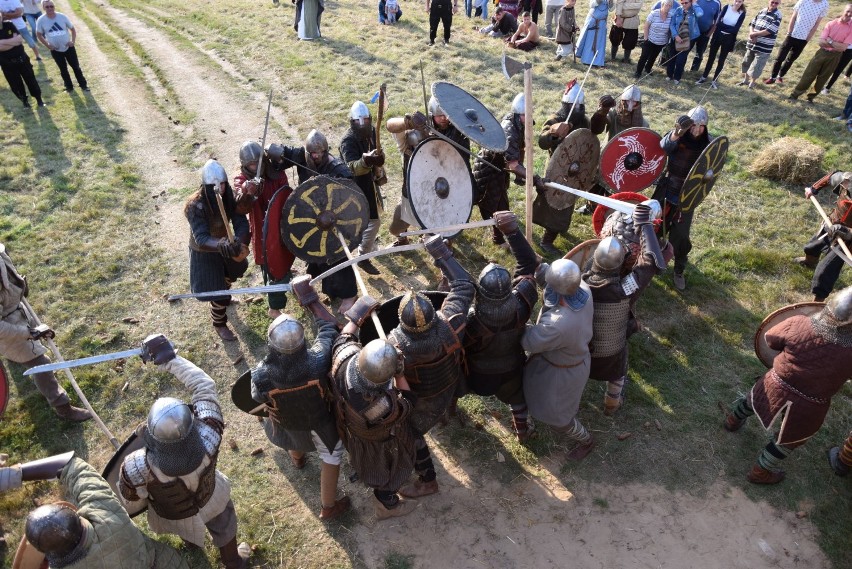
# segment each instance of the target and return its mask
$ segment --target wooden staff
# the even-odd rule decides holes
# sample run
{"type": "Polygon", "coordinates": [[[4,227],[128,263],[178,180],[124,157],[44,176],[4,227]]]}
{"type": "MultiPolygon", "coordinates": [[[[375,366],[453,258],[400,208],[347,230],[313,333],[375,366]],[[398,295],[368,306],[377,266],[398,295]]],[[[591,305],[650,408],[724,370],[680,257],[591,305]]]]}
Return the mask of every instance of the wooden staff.
{"type": "MultiPolygon", "coordinates": [[[[827,229],[834,225],[829,218],[815,196],[811,195],[809,199],[817,210],[820,215],[825,223],[827,229]]],[[[847,257],[848,259],[852,259],[852,254],[843,239],[837,239],[836,241],[847,257]]]]}
{"type": "MultiPolygon", "coordinates": [[[[378,335],[383,340],[387,340],[387,337],[383,329],[377,313],[374,310],[371,314],[372,320],[378,335]]],[[[369,295],[369,293],[357,266],[353,264],[352,268],[358,285],[363,295],[369,295]]],[[[339,229],[335,226],[335,233],[342,246],[347,259],[351,260],[353,256],[348,246],[344,237],[341,233],[339,229]]]]}

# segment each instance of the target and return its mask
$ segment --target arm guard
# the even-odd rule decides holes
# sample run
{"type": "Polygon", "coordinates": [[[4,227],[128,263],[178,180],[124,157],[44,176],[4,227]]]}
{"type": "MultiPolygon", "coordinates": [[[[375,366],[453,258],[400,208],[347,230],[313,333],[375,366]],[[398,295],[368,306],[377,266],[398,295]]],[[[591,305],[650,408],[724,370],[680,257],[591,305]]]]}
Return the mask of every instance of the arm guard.
{"type": "Polygon", "coordinates": [[[506,235],[506,239],[517,262],[514,273],[514,277],[533,275],[538,264],[538,260],[534,251],[522,232],[518,231],[509,235],[506,235]]]}
{"type": "Polygon", "coordinates": [[[180,356],[177,356],[165,364],[157,366],[162,370],[170,373],[190,390],[192,395],[191,400],[193,404],[206,400],[215,403],[218,408],[218,398],[215,383],[210,376],[193,363],[180,356]]]}

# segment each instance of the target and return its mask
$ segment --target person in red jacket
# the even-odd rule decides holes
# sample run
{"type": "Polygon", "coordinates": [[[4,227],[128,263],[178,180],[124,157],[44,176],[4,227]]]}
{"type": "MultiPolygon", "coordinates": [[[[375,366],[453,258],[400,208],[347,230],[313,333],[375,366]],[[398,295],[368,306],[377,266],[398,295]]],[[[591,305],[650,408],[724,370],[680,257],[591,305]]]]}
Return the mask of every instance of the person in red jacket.
{"type": "Polygon", "coordinates": [[[732,412],[728,413],[724,422],[725,429],[732,432],[740,429],[748,417],[756,414],[764,428],[768,430],[782,417],[775,440],[766,445],[747,477],[750,482],[758,484],[776,484],[784,479],[785,473],[780,468],[782,461],[797,447],[802,445],[819,430],[829,410],[831,399],[852,375],[852,287],[847,287],[829,299],[822,311],[811,317],[800,315],[791,317],[768,330],[764,336],[770,348],[781,351],[774,359],[772,368],[756,382],[748,394],[738,399],[732,412]]]}

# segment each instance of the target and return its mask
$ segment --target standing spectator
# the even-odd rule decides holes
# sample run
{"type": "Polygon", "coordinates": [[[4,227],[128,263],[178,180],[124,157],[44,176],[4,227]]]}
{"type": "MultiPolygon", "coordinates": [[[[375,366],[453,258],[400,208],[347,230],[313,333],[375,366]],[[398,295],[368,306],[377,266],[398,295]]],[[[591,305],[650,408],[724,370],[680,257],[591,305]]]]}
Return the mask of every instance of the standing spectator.
{"type": "Polygon", "coordinates": [[[700,34],[695,41],[695,53],[692,65],[690,70],[694,72],[698,71],[702,62],[704,53],[711,38],[715,32],[722,8],[719,0],[695,0],[697,5],[703,10],[703,14],[698,18],[698,23],[700,34]]]}
{"type": "Polygon", "coordinates": [[[540,39],[538,25],[533,21],[529,12],[522,13],[522,21],[515,33],[511,38],[508,43],[510,47],[526,51],[530,51],[537,47],[540,39]]]}
{"type": "Polygon", "coordinates": [[[560,9],[558,13],[556,35],[555,40],[557,44],[556,57],[554,58],[558,61],[564,56],[574,53],[574,38],[577,30],[575,12],[574,6],[577,0],[564,0],[564,4],[560,9]]]}
{"type": "Polygon", "coordinates": [[[671,36],[671,24],[673,0],[663,0],[658,8],[653,10],[647,16],[644,27],[644,41],[641,53],[634,76],[636,79],[640,78],[643,72],[647,74],[651,73],[654,62],[664,47],[669,43],[671,36]]]}
{"type": "Polygon", "coordinates": [[[607,38],[606,25],[608,14],[614,7],[614,0],[590,0],[590,9],[577,43],[576,52],[579,56],[583,65],[593,65],[597,67],[605,67],[605,54],[607,38]]]}
{"type": "Polygon", "coordinates": [[[729,53],[733,51],[738,33],[745,18],[746,12],[743,0],[734,0],[732,4],[728,4],[723,8],[711,40],[709,56],[702,77],[697,80],[695,84],[705,84],[718,54],[718,60],[715,73],[711,82],[711,86],[714,90],[718,87],[716,82],[724,67],[725,61],[729,53]]]}
{"type": "Polygon", "coordinates": [[[701,7],[693,4],[693,0],[680,0],[680,6],[673,11],[670,29],[672,40],[669,45],[672,53],[668,60],[667,67],[667,80],[672,80],[676,86],[681,80],[689,52],[700,35],[698,20],[703,14],[701,7]]]}
{"type": "Polygon", "coordinates": [[[844,67],[845,69],[848,63],[849,65],[845,75],[847,81],[852,73],[852,64],[849,63],[852,61],[852,45],[851,43],[843,53],[831,77],[825,87],[821,92],[821,94],[829,94],[830,90],[843,71],[844,67]]]}
{"type": "Polygon", "coordinates": [[[767,7],[759,12],[750,23],[748,39],[746,46],[746,51],[742,61],[742,68],[743,78],[737,85],[748,85],[749,90],[753,88],[771,54],[782,19],[782,13],[778,10],[779,0],[770,0],[767,7]]]}
{"type": "MultiPolygon", "coordinates": [[[[23,15],[27,23],[29,24],[31,32],[33,38],[37,38],[36,24],[37,20],[42,14],[40,7],[41,4],[39,0],[22,0],[23,9],[24,11],[23,15]]],[[[37,60],[41,61],[41,58],[37,56],[37,60]]]]}
{"type": "Polygon", "coordinates": [[[320,27],[321,15],[324,10],[324,5],[322,1],[318,0],[301,0],[297,5],[297,13],[299,16],[297,26],[298,36],[300,40],[314,40],[322,37],[320,27]],[[301,9],[298,8],[301,4],[301,9]]]}
{"type": "Polygon", "coordinates": [[[557,20],[557,26],[558,24],[558,13],[563,4],[563,0],[546,0],[545,13],[545,32],[546,37],[551,38],[555,37],[553,31],[554,29],[552,25],[554,20],[557,20]]]}
{"type": "Polygon", "coordinates": [[[24,40],[33,51],[38,61],[42,61],[37,47],[37,43],[33,36],[26,27],[26,23],[23,17],[24,13],[24,7],[19,0],[0,0],[0,9],[3,21],[10,21],[15,27],[24,40]]]}
{"type": "Polygon", "coordinates": [[[773,66],[771,77],[765,80],[766,84],[782,83],[784,76],[799,56],[816,31],[822,19],[828,15],[829,4],[827,0],[799,0],[794,7],[792,17],[788,25],[787,36],[782,45],[777,58],[773,66]]]}
{"type": "Polygon", "coordinates": [[[31,63],[23,47],[23,39],[19,32],[10,21],[3,21],[0,31],[0,67],[9,84],[10,88],[14,95],[20,99],[25,107],[31,107],[25,86],[29,90],[29,94],[36,100],[39,107],[44,107],[45,104],[42,99],[40,87],[36,79],[31,63]]]}
{"type": "Polygon", "coordinates": [[[79,86],[84,91],[89,91],[88,85],[81,69],[75,47],[76,39],[76,29],[68,18],[62,13],[56,12],[54,0],[42,0],[42,7],[46,13],[37,20],[36,27],[39,41],[49,49],[52,57],[58,66],[67,92],[72,92],[74,88],[68,70],[69,65],[73,71],[79,86]]]}
{"type": "Polygon", "coordinates": [[[443,25],[443,33],[444,31],[443,43],[448,46],[450,38],[453,14],[457,13],[458,5],[458,0],[447,0],[426,0],[425,10],[429,15],[430,30],[429,45],[433,45],[437,34],[437,28],[440,21],[443,25]]]}
{"type": "Polygon", "coordinates": [[[488,4],[490,0],[473,0],[473,5],[475,9],[474,14],[475,17],[480,17],[484,20],[488,20],[488,4]]]}
{"type": "Polygon", "coordinates": [[[611,60],[615,60],[619,46],[623,46],[624,51],[623,63],[630,63],[630,52],[636,47],[638,39],[638,29],[640,21],[639,13],[642,7],[644,0],[615,0],[614,21],[610,33],[609,38],[611,45],[611,60]]]}
{"type": "Polygon", "coordinates": [[[542,0],[521,0],[519,4],[521,13],[525,12],[529,12],[531,16],[532,21],[537,24],[538,16],[543,13],[542,0]]]}
{"type": "Polygon", "coordinates": [[[804,93],[813,85],[812,89],[807,95],[808,102],[812,103],[815,98],[824,86],[840,60],[844,52],[852,43],[852,4],[847,4],[842,15],[826,24],[819,40],[819,48],[804,71],[802,76],[789,98],[796,99],[804,93]]]}

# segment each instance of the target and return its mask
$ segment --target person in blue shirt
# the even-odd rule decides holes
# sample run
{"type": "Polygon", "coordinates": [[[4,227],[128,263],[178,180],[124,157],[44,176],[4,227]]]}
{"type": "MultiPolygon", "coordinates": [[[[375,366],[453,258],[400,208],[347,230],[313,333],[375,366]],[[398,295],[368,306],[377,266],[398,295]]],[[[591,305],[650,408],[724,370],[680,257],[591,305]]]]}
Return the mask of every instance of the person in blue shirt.
{"type": "Polygon", "coordinates": [[[707,47],[709,42],[715,31],[721,11],[722,7],[719,0],[695,0],[695,4],[703,10],[703,14],[697,18],[700,34],[696,40],[694,45],[695,55],[690,70],[694,72],[699,70],[702,62],[704,53],[707,47]]]}

